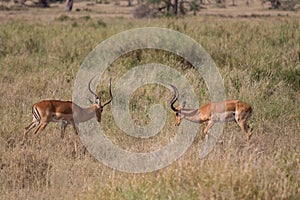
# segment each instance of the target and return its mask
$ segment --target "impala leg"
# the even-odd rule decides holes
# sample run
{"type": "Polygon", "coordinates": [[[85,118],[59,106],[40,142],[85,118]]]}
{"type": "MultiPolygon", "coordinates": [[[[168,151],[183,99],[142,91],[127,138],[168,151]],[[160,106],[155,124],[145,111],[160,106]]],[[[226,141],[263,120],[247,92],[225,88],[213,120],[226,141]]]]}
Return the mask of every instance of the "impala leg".
{"type": "Polygon", "coordinates": [[[247,125],[246,124],[248,131],[247,135],[248,133],[248,141],[251,139],[252,135],[252,129],[247,125]]]}
{"type": "MultiPolygon", "coordinates": [[[[78,136],[79,133],[78,128],[75,122],[73,121],[75,120],[72,120],[70,121],[72,126],[73,126],[74,130],[78,136]]],[[[77,145],[76,140],[75,142],[73,138],[74,151],[76,158],[78,154],[77,149],[77,145]]]]}
{"type": "Polygon", "coordinates": [[[76,132],[77,136],[79,133],[78,128],[75,122],[72,120],[71,123],[73,127],[75,132],[76,132]]]}
{"type": "Polygon", "coordinates": [[[214,122],[212,121],[208,121],[208,123],[204,130],[204,135],[206,135],[210,129],[214,124],[214,122]]]}
{"type": "Polygon", "coordinates": [[[77,149],[77,145],[76,141],[73,141],[74,147],[75,158],[76,156],[77,158],[78,153],[77,149]]]}
{"type": "Polygon", "coordinates": [[[46,128],[47,124],[48,123],[41,123],[38,127],[34,134],[39,134],[41,132],[46,128]]]}
{"type": "Polygon", "coordinates": [[[62,121],[61,130],[61,137],[63,140],[64,136],[65,130],[68,124],[68,122],[66,121],[62,121]]]}
{"type": "Polygon", "coordinates": [[[25,127],[25,131],[29,132],[32,128],[36,126],[36,121],[33,121],[31,124],[25,127]]]}
{"type": "Polygon", "coordinates": [[[23,142],[27,140],[27,135],[30,130],[37,126],[39,122],[35,121],[34,120],[31,124],[26,127],[25,128],[24,132],[23,136],[24,134],[23,138],[23,142]]]}
{"type": "Polygon", "coordinates": [[[74,124],[74,128],[77,135],[79,134],[79,130],[76,124],[74,124]]]}
{"type": "Polygon", "coordinates": [[[241,128],[247,135],[248,136],[248,140],[250,140],[252,135],[252,133],[249,126],[247,124],[246,120],[241,120],[237,122],[238,124],[241,128]]]}

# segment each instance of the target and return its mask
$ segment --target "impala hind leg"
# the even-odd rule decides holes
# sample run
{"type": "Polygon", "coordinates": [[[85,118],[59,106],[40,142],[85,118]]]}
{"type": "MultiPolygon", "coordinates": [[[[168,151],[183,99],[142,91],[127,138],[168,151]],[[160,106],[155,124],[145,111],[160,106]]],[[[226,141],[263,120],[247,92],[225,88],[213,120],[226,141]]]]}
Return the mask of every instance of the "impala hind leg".
{"type": "Polygon", "coordinates": [[[40,124],[39,123],[39,122],[35,120],[32,122],[32,123],[25,127],[25,129],[23,135],[23,142],[27,140],[27,136],[30,131],[35,127],[40,124]]]}
{"type": "Polygon", "coordinates": [[[45,129],[48,124],[48,123],[43,122],[42,124],[41,122],[34,134],[37,135],[41,133],[39,132],[41,132],[45,129]]]}

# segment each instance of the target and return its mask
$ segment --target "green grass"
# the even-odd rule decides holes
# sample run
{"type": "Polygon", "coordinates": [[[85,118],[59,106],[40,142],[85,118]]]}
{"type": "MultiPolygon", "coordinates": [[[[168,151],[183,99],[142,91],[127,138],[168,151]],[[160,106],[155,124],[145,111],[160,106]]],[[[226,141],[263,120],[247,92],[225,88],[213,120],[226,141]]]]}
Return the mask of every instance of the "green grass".
{"type": "MultiPolygon", "coordinates": [[[[178,19],[127,20],[123,18],[98,20],[86,15],[77,19],[62,15],[52,22],[36,24],[28,22],[10,21],[0,24],[0,105],[1,115],[0,142],[0,199],[25,199],[69,199],[73,198],[86,199],[298,199],[300,195],[300,119],[299,114],[300,27],[299,20],[288,18],[271,18],[246,20],[205,17],[178,19]],[[86,153],[80,141],[71,128],[67,128],[67,135],[64,140],[60,140],[60,124],[50,124],[40,136],[29,134],[28,145],[20,146],[24,127],[31,122],[31,105],[41,99],[71,99],[73,85],[80,65],[91,50],[102,41],[115,34],[125,30],[145,26],[155,26],[168,28],[180,31],[195,39],[205,48],[215,61],[224,80],[228,99],[240,99],[252,105],[254,112],[250,122],[254,134],[250,144],[246,144],[246,135],[233,123],[226,124],[222,138],[223,144],[218,144],[206,159],[198,159],[199,149],[203,141],[202,130],[198,132],[193,144],[183,156],[171,165],[158,171],[144,174],[129,174],[110,169],[86,153]]],[[[148,123],[150,119],[147,114],[151,105],[158,103],[164,106],[168,114],[168,121],[162,132],[153,138],[140,140],[125,135],[114,123],[109,107],[104,110],[102,125],[109,139],[123,148],[139,152],[143,152],[163,146],[173,137],[176,130],[168,103],[172,95],[170,91],[156,85],[150,85],[138,89],[131,98],[130,109],[134,120],[141,125],[148,123]]],[[[167,52],[150,50],[143,50],[123,56],[114,62],[104,74],[98,89],[106,99],[108,78],[113,77],[113,84],[129,69],[135,66],[153,62],[169,65],[182,73],[196,90],[200,104],[207,102],[210,98],[203,80],[196,76],[197,72],[180,58],[167,52]]]]}

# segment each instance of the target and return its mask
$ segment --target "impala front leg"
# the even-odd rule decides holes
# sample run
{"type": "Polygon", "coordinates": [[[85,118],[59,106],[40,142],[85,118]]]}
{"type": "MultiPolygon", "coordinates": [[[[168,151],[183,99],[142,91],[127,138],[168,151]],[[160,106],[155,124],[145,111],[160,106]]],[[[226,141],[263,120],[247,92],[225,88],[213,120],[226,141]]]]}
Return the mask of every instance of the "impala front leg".
{"type": "Polygon", "coordinates": [[[248,140],[250,140],[252,135],[251,129],[250,128],[247,124],[246,120],[240,120],[236,122],[238,123],[238,124],[243,131],[247,134],[248,138],[248,140]]]}
{"type": "Polygon", "coordinates": [[[250,129],[249,128],[250,131],[248,133],[248,140],[249,142],[252,136],[252,133],[250,129]]]}
{"type": "Polygon", "coordinates": [[[65,130],[68,124],[68,121],[63,120],[62,122],[61,129],[61,137],[63,140],[64,136],[65,130]]]}
{"type": "Polygon", "coordinates": [[[76,123],[75,124],[74,120],[69,121],[71,122],[71,124],[73,127],[77,135],[79,134],[79,130],[76,123]]]}
{"type": "Polygon", "coordinates": [[[251,129],[250,128],[247,124],[246,120],[241,120],[237,122],[239,123],[238,124],[243,131],[247,134],[248,138],[248,140],[250,140],[252,135],[251,129]]]}

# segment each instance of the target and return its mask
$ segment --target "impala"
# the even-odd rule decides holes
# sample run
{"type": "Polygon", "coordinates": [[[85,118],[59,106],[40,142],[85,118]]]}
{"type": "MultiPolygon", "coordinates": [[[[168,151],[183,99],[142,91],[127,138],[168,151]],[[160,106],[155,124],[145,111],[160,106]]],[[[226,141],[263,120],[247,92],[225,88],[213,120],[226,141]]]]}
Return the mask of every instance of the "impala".
{"type": "Polygon", "coordinates": [[[83,108],[77,105],[71,101],[49,100],[44,100],[34,104],[32,108],[33,119],[32,123],[25,128],[24,135],[24,140],[26,140],[28,132],[35,127],[38,126],[34,134],[38,134],[43,131],[50,122],[61,122],[61,138],[63,138],[66,127],[70,124],[72,125],[77,135],[78,133],[78,129],[77,127],[78,123],[87,121],[91,119],[96,116],[98,122],[101,123],[101,115],[104,107],[110,103],[113,99],[111,89],[111,79],[110,81],[109,90],[110,98],[101,105],[101,99],[96,93],[92,91],[90,85],[93,79],[93,77],[89,82],[88,87],[89,91],[94,95],[95,99],[92,106],[87,108],[83,108]]]}
{"type": "Polygon", "coordinates": [[[206,104],[197,109],[189,109],[185,108],[185,103],[181,104],[177,107],[174,107],[174,103],[178,100],[179,93],[177,88],[173,85],[169,85],[173,88],[174,95],[170,102],[170,107],[175,113],[175,126],[179,126],[182,119],[185,119],[197,123],[207,123],[207,124],[204,130],[204,134],[206,135],[215,123],[220,122],[235,121],[240,127],[243,131],[247,133],[248,139],[249,141],[252,135],[250,128],[247,124],[248,118],[252,115],[252,108],[247,104],[241,101],[237,100],[229,100],[221,102],[209,103],[206,104]]]}

